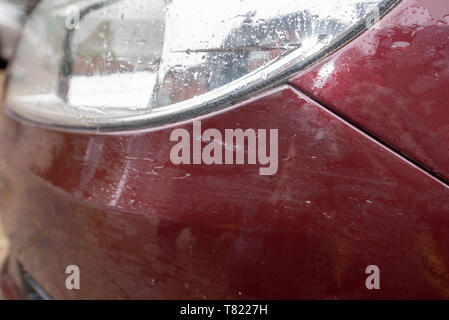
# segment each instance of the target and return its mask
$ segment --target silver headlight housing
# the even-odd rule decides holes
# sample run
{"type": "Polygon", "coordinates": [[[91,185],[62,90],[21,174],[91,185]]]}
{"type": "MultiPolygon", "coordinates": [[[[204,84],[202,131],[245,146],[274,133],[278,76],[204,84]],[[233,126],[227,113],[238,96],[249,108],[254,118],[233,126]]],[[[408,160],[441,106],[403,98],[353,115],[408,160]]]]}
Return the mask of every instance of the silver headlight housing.
{"type": "Polygon", "coordinates": [[[275,1],[257,0],[99,0],[42,0],[27,19],[10,71],[5,103],[10,112],[22,118],[49,126],[103,130],[118,130],[139,127],[148,127],[180,121],[220,109],[286,81],[289,76],[319,60],[362,32],[396,4],[397,0],[279,0],[275,1]]]}

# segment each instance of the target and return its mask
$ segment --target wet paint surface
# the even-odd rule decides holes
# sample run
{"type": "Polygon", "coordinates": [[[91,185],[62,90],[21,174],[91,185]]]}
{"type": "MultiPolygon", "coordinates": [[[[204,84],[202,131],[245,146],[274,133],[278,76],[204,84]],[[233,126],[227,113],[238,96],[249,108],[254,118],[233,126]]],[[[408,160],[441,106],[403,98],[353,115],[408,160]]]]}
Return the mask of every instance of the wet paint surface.
{"type": "Polygon", "coordinates": [[[372,28],[340,50],[315,66],[292,79],[290,83],[313,96],[322,103],[401,152],[449,181],[449,7],[448,1],[405,0],[372,28]]]}
{"type": "MultiPolygon", "coordinates": [[[[0,209],[7,233],[11,239],[11,256],[18,259],[42,286],[55,298],[174,298],[197,299],[232,298],[448,298],[449,230],[449,188],[368,137],[289,86],[284,86],[262,97],[202,119],[203,129],[252,128],[279,129],[279,172],[273,176],[259,176],[259,166],[172,165],[169,155],[172,144],[169,139],[172,128],[107,135],[57,132],[30,126],[2,115],[0,148],[4,156],[1,167],[0,209]],[[72,264],[79,265],[81,273],[81,291],[68,291],[65,287],[65,267],[72,264]],[[381,269],[381,290],[371,292],[365,288],[365,267],[375,264],[381,269]]],[[[179,126],[192,130],[191,122],[179,126]]]]}

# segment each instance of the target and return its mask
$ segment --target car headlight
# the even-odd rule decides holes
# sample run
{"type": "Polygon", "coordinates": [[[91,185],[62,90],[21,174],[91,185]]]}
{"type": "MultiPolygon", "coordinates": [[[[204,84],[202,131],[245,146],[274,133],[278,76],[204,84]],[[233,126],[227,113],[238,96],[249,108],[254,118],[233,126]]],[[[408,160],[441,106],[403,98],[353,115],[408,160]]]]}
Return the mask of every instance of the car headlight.
{"type": "Polygon", "coordinates": [[[11,67],[5,102],[6,107],[17,116],[46,125],[104,130],[129,128],[137,126],[151,126],[178,121],[219,109],[286,81],[289,76],[322,58],[356,36],[394,5],[399,0],[278,0],[274,1],[256,0],[193,0],[95,0],[42,0],[28,18],[11,67]]]}

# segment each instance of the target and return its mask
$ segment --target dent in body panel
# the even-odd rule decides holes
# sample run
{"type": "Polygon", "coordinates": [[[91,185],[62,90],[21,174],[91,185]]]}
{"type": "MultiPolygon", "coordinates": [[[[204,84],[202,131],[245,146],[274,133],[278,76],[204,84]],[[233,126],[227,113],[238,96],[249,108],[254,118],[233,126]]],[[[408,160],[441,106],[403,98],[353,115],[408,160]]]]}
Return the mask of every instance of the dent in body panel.
{"type": "Polygon", "coordinates": [[[109,134],[82,134],[52,131],[23,124],[2,116],[0,129],[11,132],[1,142],[1,150],[12,150],[1,171],[16,199],[12,208],[2,202],[2,215],[13,241],[12,252],[53,297],[60,298],[181,298],[191,299],[218,298],[335,298],[440,297],[447,283],[436,285],[430,282],[428,273],[438,276],[432,268],[422,269],[432,254],[419,249],[422,237],[431,238],[441,255],[441,263],[447,264],[447,230],[449,208],[447,187],[290,87],[285,86],[229,110],[201,118],[203,128],[279,128],[279,172],[273,176],[260,176],[256,166],[240,166],[173,165],[169,159],[171,129],[180,127],[191,131],[191,122],[157,130],[109,134]],[[364,286],[365,267],[372,264],[380,265],[384,290],[369,293],[364,286]],[[65,289],[65,266],[76,263],[81,269],[81,292],[72,292],[65,289]],[[25,144],[37,144],[45,140],[46,148],[24,148],[25,144]]]}

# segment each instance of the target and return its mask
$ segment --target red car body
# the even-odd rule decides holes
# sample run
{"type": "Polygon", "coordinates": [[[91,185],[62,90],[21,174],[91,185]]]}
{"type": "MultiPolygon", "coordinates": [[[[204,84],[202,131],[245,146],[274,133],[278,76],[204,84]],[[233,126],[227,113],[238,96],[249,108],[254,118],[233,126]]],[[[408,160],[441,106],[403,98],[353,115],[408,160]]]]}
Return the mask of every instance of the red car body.
{"type": "Polygon", "coordinates": [[[288,83],[230,108],[201,117],[203,128],[279,128],[279,169],[276,175],[260,176],[256,167],[248,165],[209,166],[205,165],[173,165],[169,160],[171,131],[178,126],[192,131],[192,121],[150,129],[110,133],[99,133],[53,130],[13,119],[2,113],[0,127],[1,166],[0,209],[4,226],[11,242],[9,258],[3,269],[1,284],[3,295],[11,299],[24,297],[15,267],[17,261],[51,297],[59,299],[364,299],[448,299],[449,292],[449,2],[442,0],[404,0],[373,27],[322,61],[292,77],[288,83]],[[66,265],[78,265],[81,271],[81,289],[70,291],[65,288],[66,265]],[[367,290],[365,268],[374,264],[380,268],[380,290],[367,290]]]}

